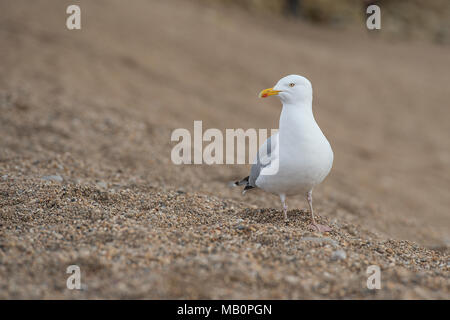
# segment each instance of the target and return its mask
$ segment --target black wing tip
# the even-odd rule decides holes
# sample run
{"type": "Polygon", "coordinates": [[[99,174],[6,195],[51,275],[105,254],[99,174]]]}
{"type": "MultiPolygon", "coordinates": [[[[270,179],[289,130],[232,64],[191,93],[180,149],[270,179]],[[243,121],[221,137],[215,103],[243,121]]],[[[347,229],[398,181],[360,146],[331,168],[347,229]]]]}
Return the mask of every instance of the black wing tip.
{"type": "Polygon", "coordinates": [[[249,180],[249,176],[246,177],[239,181],[234,182],[233,186],[234,185],[235,186],[248,185],[249,180]]]}
{"type": "Polygon", "coordinates": [[[242,192],[242,194],[245,194],[247,191],[252,189],[255,188],[255,187],[249,184],[249,176],[246,177],[239,181],[234,182],[233,186],[240,186],[244,185],[245,186],[242,192]]]}

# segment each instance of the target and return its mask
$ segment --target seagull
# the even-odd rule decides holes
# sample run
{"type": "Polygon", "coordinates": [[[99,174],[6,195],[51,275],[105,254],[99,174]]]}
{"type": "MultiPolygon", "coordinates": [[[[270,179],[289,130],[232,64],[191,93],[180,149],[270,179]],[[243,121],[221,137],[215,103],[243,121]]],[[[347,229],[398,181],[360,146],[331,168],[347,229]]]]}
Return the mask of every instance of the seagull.
{"type": "Polygon", "coordinates": [[[255,161],[250,170],[250,175],[243,179],[234,183],[235,186],[245,186],[243,193],[255,188],[259,188],[265,191],[280,196],[285,220],[288,223],[286,197],[301,194],[305,196],[309,206],[311,217],[311,228],[320,232],[332,231],[330,227],[316,223],[313,209],[312,198],[313,188],[324,180],[331,170],[334,156],[330,144],[315,120],[312,110],[312,87],[310,81],[304,77],[297,75],[288,75],[277,82],[276,86],[261,91],[258,97],[263,98],[271,96],[279,97],[283,105],[279,121],[279,129],[277,133],[268,138],[260,148],[255,161]]]}

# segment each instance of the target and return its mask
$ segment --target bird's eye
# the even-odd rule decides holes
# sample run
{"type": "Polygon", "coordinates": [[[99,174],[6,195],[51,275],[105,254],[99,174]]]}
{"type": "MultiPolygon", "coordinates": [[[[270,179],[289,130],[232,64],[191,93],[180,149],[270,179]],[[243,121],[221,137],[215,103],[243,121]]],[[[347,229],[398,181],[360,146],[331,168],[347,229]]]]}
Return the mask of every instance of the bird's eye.
{"type": "Polygon", "coordinates": [[[289,85],[290,87],[294,87],[295,85],[295,83],[290,83],[289,85]]]}

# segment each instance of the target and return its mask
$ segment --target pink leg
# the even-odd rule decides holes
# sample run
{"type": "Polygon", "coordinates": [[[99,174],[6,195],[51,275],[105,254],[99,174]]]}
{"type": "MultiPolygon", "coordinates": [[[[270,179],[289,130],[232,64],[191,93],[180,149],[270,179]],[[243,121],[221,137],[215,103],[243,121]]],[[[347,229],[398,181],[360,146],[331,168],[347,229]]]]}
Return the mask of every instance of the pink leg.
{"type": "Polygon", "coordinates": [[[309,205],[311,216],[312,223],[309,226],[312,230],[320,232],[327,232],[332,230],[329,226],[323,225],[316,223],[313,210],[312,199],[312,190],[310,190],[307,194],[307,200],[309,205]]]}
{"type": "Polygon", "coordinates": [[[284,218],[285,222],[288,222],[289,220],[287,216],[287,210],[288,208],[286,204],[286,198],[284,194],[281,194],[280,197],[283,207],[284,218]]]}

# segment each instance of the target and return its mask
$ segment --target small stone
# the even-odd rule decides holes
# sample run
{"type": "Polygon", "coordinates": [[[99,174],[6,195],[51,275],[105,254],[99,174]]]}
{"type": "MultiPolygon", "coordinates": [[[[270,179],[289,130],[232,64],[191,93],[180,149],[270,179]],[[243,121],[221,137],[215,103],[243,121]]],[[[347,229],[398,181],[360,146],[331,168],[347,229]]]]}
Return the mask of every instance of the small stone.
{"type": "Polygon", "coordinates": [[[334,240],[328,237],[311,237],[308,236],[301,238],[300,241],[310,241],[318,243],[328,243],[335,247],[338,246],[338,243],[334,240]]]}
{"type": "Polygon", "coordinates": [[[43,176],[42,179],[48,181],[53,181],[62,182],[63,180],[63,178],[59,175],[50,175],[48,176],[43,176]]]}
{"type": "Polygon", "coordinates": [[[289,275],[285,277],[286,282],[290,283],[288,284],[297,285],[300,281],[300,279],[298,277],[289,275]]]}
{"type": "Polygon", "coordinates": [[[106,189],[108,187],[107,183],[103,181],[100,181],[96,183],[98,187],[102,189],[106,189]]]}
{"type": "Polygon", "coordinates": [[[332,261],[343,260],[345,260],[347,256],[345,251],[343,250],[337,250],[333,252],[331,258],[332,261]]]}

